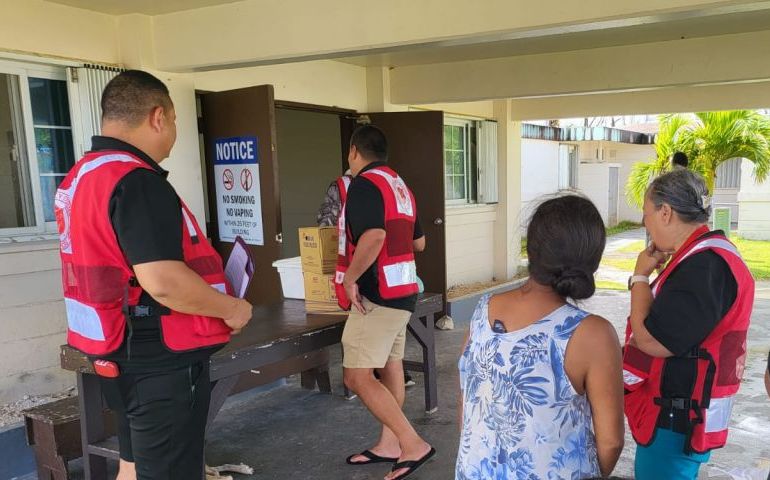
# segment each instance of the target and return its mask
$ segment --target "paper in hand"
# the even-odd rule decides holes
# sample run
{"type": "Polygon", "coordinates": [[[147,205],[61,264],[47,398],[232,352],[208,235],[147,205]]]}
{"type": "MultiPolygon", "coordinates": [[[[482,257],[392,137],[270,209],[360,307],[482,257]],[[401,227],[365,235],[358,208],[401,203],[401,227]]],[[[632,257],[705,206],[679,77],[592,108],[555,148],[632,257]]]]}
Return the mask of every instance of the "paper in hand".
{"type": "Polygon", "coordinates": [[[233,288],[234,294],[240,298],[244,298],[248,287],[254,274],[255,269],[253,259],[245,243],[241,237],[237,236],[234,242],[233,249],[230,254],[225,267],[225,274],[228,281],[233,288]]]}

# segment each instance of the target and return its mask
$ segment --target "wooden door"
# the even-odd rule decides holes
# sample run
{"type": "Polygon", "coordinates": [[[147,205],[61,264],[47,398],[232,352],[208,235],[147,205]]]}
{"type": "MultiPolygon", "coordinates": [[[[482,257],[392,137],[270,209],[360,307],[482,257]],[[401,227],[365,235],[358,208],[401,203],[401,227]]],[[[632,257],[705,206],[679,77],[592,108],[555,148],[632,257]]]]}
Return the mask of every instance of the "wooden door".
{"type": "MultiPolygon", "coordinates": [[[[388,164],[403,178],[416,197],[418,217],[426,237],[426,250],[416,256],[418,274],[423,281],[427,292],[439,293],[446,297],[446,260],[445,205],[443,126],[443,112],[433,111],[423,112],[394,112],[366,114],[372,124],[380,128],[385,134],[388,142],[389,154],[388,164]]],[[[345,157],[347,154],[349,139],[356,121],[348,121],[347,126],[342,128],[343,136],[347,135],[347,139],[343,138],[345,157]]]]}
{"type": "MultiPolygon", "coordinates": [[[[282,297],[280,278],[272,263],[280,258],[282,237],[276,144],[275,111],[273,89],[271,84],[234,90],[201,94],[202,117],[211,221],[209,234],[216,249],[225,260],[232,248],[232,242],[221,240],[219,228],[219,213],[224,205],[217,193],[217,182],[227,182],[228,186],[241,180],[239,165],[234,165],[233,174],[226,179],[216,175],[214,165],[216,156],[215,145],[223,139],[244,138],[256,138],[261,209],[262,245],[252,244],[249,247],[255,259],[256,275],[245,297],[254,304],[262,304],[280,301],[282,297]]],[[[246,186],[251,177],[246,176],[246,186]]]]}

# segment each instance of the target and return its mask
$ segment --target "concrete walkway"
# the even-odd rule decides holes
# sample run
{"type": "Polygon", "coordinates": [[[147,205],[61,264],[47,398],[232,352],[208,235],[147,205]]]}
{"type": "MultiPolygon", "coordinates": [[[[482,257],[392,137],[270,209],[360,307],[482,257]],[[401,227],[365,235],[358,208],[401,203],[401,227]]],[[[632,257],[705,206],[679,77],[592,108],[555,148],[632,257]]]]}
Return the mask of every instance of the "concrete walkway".
{"type": "MultiPolygon", "coordinates": [[[[642,242],[646,239],[645,229],[641,228],[628,231],[608,237],[606,245],[603,259],[628,260],[635,260],[639,252],[622,252],[621,250],[634,243],[642,242]]],[[[625,287],[628,277],[632,272],[618,268],[602,263],[597,272],[596,277],[598,281],[611,282],[625,287]]]]}
{"type": "MultiPolygon", "coordinates": [[[[335,394],[327,395],[301,390],[294,378],[285,386],[260,395],[246,394],[232,398],[217,419],[208,437],[207,457],[210,464],[245,462],[257,469],[254,477],[238,476],[234,478],[319,480],[344,479],[359,480],[383,478],[388,466],[351,467],[344,464],[346,456],[369,446],[377,439],[376,423],[358,400],[347,401],[342,396],[339,350],[334,348],[332,370],[335,394]]],[[[715,452],[708,467],[704,469],[702,478],[723,479],[761,478],[738,476],[739,469],[763,469],[764,480],[770,465],[770,403],[764,391],[762,378],[770,345],[770,300],[758,300],[749,337],[749,354],[744,384],[738,398],[733,417],[733,426],[728,446],[715,452]]],[[[418,385],[408,390],[405,411],[415,426],[439,451],[437,457],[412,478],[416,480],[452,480],[458,441],[457,412],[457,360],[467,325],[468,318],[455,318],[458,327],[452,331],[437,331],[440,403],[438,412],[429,416],[423,412],[422,379],[416,374],[418,385]]],[[[621,334],[628,310],[627,292],[601,291],[581,307],[609,318],[621,334]]],[[[628,478],[632,477],[634,444],[627,435],[626,448],[614,474],[628,478]]],[[[408,341],[408,357],[417,358],[419,353],[412,339],[408,341]]],[[[75,464],[74,479],[81,479],[82,475],[75,464]]]]}

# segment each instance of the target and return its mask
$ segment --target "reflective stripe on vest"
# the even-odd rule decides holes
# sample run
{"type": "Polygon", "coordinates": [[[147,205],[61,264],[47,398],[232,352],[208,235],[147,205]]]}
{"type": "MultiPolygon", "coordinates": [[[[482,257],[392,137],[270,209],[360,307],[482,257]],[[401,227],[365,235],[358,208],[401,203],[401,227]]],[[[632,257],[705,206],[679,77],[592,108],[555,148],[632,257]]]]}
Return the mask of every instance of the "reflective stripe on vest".
{"type": "MultiPolygon", "coordinates": [[[[742,259],[742,258],[736,247],[726,239],[718,238],[709,238],[696,244],[697,245],[677,260],[677,265],[694,254],[709,248],[724,250],[742,259]]],[[[656,282],[652,287],[652,292],[653,296],[657,296],[660,286],[660,282],[656,282]]]]}
{"type": "Polygon", "coordinates": [[[396,205],[398,213],[411,217],[414,217],[414,208],[409,194],[405,184],[400,176],[394,177],[385,172],[375,168],[364,173],[367,174],[375,174],[380,176],[386,180],[394,194],[396,201],[396,205]]]}
{"type": "Polygon", "coordinates": [[[187,209],[182,208],[182,214],[186,227],[191,238],[195,242],[198,236],[192,221],[186,210],[187,209]]]}
{"type": "Polygon", "coordinates": [[[69,233],[71,203],[77,189],[78,184],[81,178],[86,174],[108,163],[115,162],[134,163],[141,164],[141,162],[127,155],[119,154],[111,154],[99,157],[81,166],[76,176],[72,181],[69,188],[65,190],[60,189],[56,191],[54,204],[64,215],[62,219],[63,225],[61,225],[60,240],[61,249],[63,253],[72,254],[72,245],[69,233]]]}
{"type": "Polygon", "coordinates": [[[632,386],[644,381],[644,379],[638,376],[626,369],[623,369],[623,379],[625,385],[632,386]]]}
{"type": "Polygon", "coordinates": [[[414,261],[406,261],[384,266],[383,269],[386,281],[388,287],[394,287],[414,284],[417,280],[416,265],[414,261]]]}
{"type": "Polygon", "coordinates": [[[69,329],[82,336],[89,339],[99,341],[105,341],[105,336],[100,317],[95,308],[70,298],[64,298],[68,325],[69,329]]]}
{"type": "Polygon", "coordinates": [[[709,407],[705,410],[705,433],[710,433],[719,432],[727,429],[729,425],[730,417],[735,400],[735,396],[727,396],[729,397],[713,398],[711,399],[709,407]]]}

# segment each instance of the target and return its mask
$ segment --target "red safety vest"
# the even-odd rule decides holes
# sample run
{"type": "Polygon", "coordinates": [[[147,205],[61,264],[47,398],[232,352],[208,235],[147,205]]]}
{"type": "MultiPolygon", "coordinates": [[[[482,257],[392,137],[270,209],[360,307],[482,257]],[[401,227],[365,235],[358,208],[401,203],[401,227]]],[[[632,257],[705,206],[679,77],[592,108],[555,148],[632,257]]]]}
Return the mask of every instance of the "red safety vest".
{"type": "MultiPolygon", "coordinates": [[[[100,356],[115,352],[122,345],[129,310],[137,305],[142,291],[119,245],[108,214],[109,200],[118,182],[128,173],[139,168],[152,169],[149,165],[129,153],[121,151],[101,151],[88,153],[71,169],[56,192],[55,213],[59,232],[63,290],[68,323],[67,341],[73,347],[89,355],[100,356]]],[[[164,343],[172,351],[187,351],[228,343],[231,329],[220,319],[171,311],[161,316],[161,330],[164,343]]],[[[224,274],[221,258],[209,243],[188,208],[180,199],[183,222],[183,251],[185,263],[215,288],[225,293],[232,293],[224,274]]]]}
{"type": "Polygon", "coordinates": [[[661,393],[661,384],[666,359],[650,356],[628,343],[632,335],[629,321],[627,326],[623,368],[625,394],[625,411],[634,439],[638,444],[646,446],[652,443],[662,407],[688,411],[689,422],[685,452],[703,453],[724,446],[727,438],[729,421],[736,394],[739,388],[744,369],[746,353],[746,340],[754,298],[754,280],[736,248],[727,238],[720,234],[704,235],[709,232],[705,226],[693,233],[688,241],[675,255],[665,269],[651,285],[653,295],[656,296],[676,267],[693,254],[706,250],[712,250],[726,261],[737,283],[737,297],[729,311],[707,338],[687,355],[697,366],[697,378],[689,398],[662,398],[661,393]]]}
{"type": "Polygon", "coordinates": [[[353,178],[347,175],[344,175],[336,179],[336,183],[339,191],[341,208],[340,215],[343,215],[342,210],[344,206],[347,199],[347,193],[352,179],[353,178]]]}
{"type": "MultiPolygon", "coordinates": [[[[378,284],[380,296],[384,299],[395,299],[417,294],[419,289],[417,279],[413,248],[413,238],[416,219],[416,203],[412,193],[401,178],[389,167],[379,166],[359,174],[373,183],[379,190],[383,199],[385,212],[385,242],[377,259],[378,284]]],[[[344,277],[355,251],[351,233],[345,222],[345,204],[343,203],[338,223],[339,236],[338,257],[335,279],[335,286],[340,307],[346,310],[350,309],[351,303],[342,285],[344,277]]],[[[347,188],[341,189],[341,198],[347,198],[347,188]]]]}

